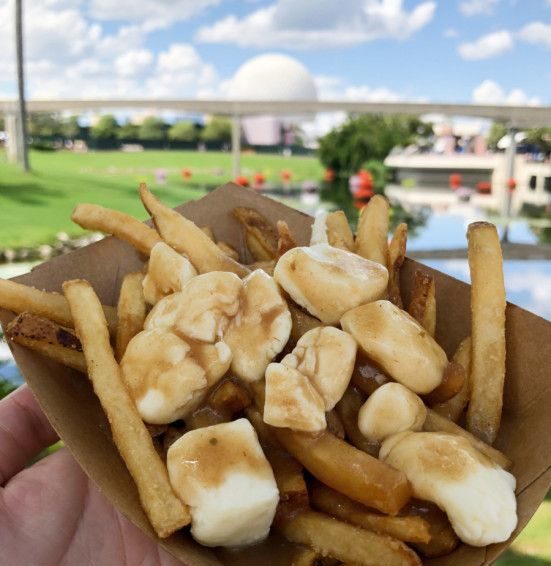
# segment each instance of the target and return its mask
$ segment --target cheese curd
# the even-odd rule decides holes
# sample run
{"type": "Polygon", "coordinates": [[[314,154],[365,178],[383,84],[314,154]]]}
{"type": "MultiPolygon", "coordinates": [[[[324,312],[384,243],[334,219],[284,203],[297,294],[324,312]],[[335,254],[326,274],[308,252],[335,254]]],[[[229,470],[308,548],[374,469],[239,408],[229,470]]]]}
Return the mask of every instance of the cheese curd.
{"type": "Polygon", "coordinates": [[[434,503],[446,512],[453,528],[462,541],[473,546],[483,546],[507,540],[517,525],[515,490],[516,481],[513,475],[505,471],[475,449],[468,440],[456,435],[427,432],[404,432],[387,439],[382,445],[379,457],[405,474],[412,485],[414,496],[434,503]]]}
{"type": "Polygon", "coordinates": [[[441,383],[448,361],[445,352],[423,327],[407,313],[388,301],[380,300],[372,303],[360,306],[346,313],[341,320],[342,328],[353,336],[361,349],[369,359],[376,363],[391,377],[417,394],[428,394],[441,383]]]}
{"type": "Polygon", "coordinates": [[[324,401],[326,411],[331,410],[342,397],[350,381],[355,362],[357,346],[355,340],[347,333],[332,327],[319,327],[306,332],[299,340],[292,352],[281,361],[285,365],[298,370],[309,379],[314,387],[320,394],[324,401]]]}
{"type": "Polygon", "coordinates": [[[255,432],[249,421],[243,418],[235,421],[193,430],[185,434],[170,447],[167,456],[167,465],[170,482],[177,496],[191,508],[191,534],[200,543],[206,546],[238,546],[259,542],[267,536],[274,517],[279,498],[279,494],[272,470],[262,451],[255,432]]]}
{"type": "Polygon", "coordinates": [[[277,263],[274,272],[274,277],[295,302],[307,309],[308,312],[327,324],[337,324],[344,313],[358,306],[381,298],[387,290],[388,272],[384,266],[363,258],[353,253],[322,243],[309,247],[299,247],[291,249],[282,256],[277,263]]]}
{"type": "Polygon", "coordinates": [[[145,329],[158,328],[168,328],[185,337],[205,342],[213,343],[222,337],[232,317],[236,315],[239,307],[239,299],[242,283],[238,276],[229,272],[211,272],[194,277],[183,288],[181,292],[170,295],[159,301],[149,314],[145,322],[145,329]]]}
{"type": "Polygon", "coordinates": [[[180,291],[185,284],[192,278],[196,276],[197,272],[189,260],[184,256],[178,253],[164,242],[159,242],[152,248],[148,264],[147,273],[143,280],[143,290],[145,299],[149,304],[154,305],[164,297],[173,293],[180,291]]]}
{"type": "Polygon", "coordinates": [[[358,415],[358,427],[363,435],[370,440],[377,442],[381,442],[391,435],[408,430],[420,431],[426,418],[427,410],[422,400],[415,394],[401,384],[392,382],[384,384],[373,392],[360,409],[358,415]]]}
{"type": "Polygon", "coordinates": [[[280,291],[274,279],[261,270],[256,270],[244,279],[241,293],[239,310],[230,323],[223,339],[233,351],[233,356],[231,368],[235,375],[246,381],[252,382],[262,379],[269,363],[281,352],[288,341],[292,326],[291,316],[286,302],[281,295],[280,291]]]}
{"type": "Polygon", "coordinates": [[[197,407],[203,399],[208,387],[217,382],[227,370],[231,361],[228,347],[208,345],[209,350],[203,345],[191,344],[178,336],[164,329],[143,330],[130,341],[121,362],[122,376],[143,420],[150,424],[167,424],[184,417],[197,407]]]}
{"type": "Polygon", "coordinates": [[[279,363],[271,363],[266,370],[265,403],[263,414],[263,421],[269,425],[301,431],[314,432],[321,431],[326,428],[326,422],[324,400],[311,383],[307,377],[297,370],[279,363]]]}

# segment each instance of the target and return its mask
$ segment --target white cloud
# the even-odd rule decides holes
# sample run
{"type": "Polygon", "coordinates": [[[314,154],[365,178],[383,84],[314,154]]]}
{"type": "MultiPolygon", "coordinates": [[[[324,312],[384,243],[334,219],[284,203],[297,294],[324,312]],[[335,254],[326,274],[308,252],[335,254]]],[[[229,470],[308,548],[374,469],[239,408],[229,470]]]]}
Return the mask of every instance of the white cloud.
{"type": "Polygon", "coordinates": [[[501,30],[483,36],[472,42],[461,44],[458,48],[458,52],[462,58],[470,60],[477,60],[495,57],[504,53],[512,49],[514,43],[512,34],[506,30],[501,30]]]}
{"type": "Polygon", "coordinates": [[[446,38],[455,38],[459,36],[459,32],[456,29],[452,28],[448,28],[443,32],[443,36],[446,38]]]}
{"type": "Polygon", "coordinates": [[[529,97],[521,88],[516,88],[506,93],[499,84],[492,80],[486,79],[473,90],[472,98],[472,102],[476,104],[493,104],[497,105],[502,104],[524,106],[536,106],[541,105],[541,100],[537,97],[529,97]]]}
{"type": "Polygon", "coordinates": [[[462,0],[459,5],[459,9],[462,14],[466,16],[483,15],[489,15],[493,13],[494,9],[497,4],[499,0],[462,0]]]}
{"type": "Polygon", "coordinates": [[[116,0],[92,0],[87,9],[89,15],[93,18],[100,20],[112,20],[142,22],[150,30],[166,26],[177,21],[186,20],[208,8],[218,4],[220,0],[116,0]]]}
{"type": "Polygon", "coordinates": [[[130,77],[142,74],[148,70],[154,58],[153,53],[146,49],[136,49],[125,53],[116,58],[114,63],[115,69],[120,76],[126,77],[130,77]]]}
{"type": "MultiPolygon", "coordinates": [[[[541,44],[551,49],[551,24],[546,24],[542,22],[531,22],[523,27],[518,33],[518,37],[529,43],[537,44],[541,44]]],[[[551,0],[549,0],[549,4],[551,5],[551,0]]]]}
{"type": "Polygon", "coordinates": [[[350,0],[346,2],[335,2],[331,0],[279,0],[275,3],[257,10],[240,19],[234,15],[227,16],[211,25],[200,28],[196,37],[199,41],[211,43],[231,43],[245,47],[279,47],[289,45],[296,49],[312,49],[353,45],[381,38],[405,39],[425,26],[432,20],[437,4],[433,1],[422,2],[409,12],[404,9],[402,0],[350,0]]]}

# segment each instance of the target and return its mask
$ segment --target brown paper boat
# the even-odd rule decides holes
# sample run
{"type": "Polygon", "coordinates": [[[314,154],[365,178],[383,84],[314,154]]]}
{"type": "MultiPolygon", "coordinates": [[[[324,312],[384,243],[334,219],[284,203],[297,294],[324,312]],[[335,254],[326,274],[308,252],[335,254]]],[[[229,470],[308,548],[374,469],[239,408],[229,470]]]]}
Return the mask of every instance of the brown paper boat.
{"type": "MultiPolygon", "coordinates": [[[[432,565],[476,566],[493,562],[527,523],[542,501],[551,483],[551,323],[509,303],[507,307],[507,374],[502,425],[496,446],[513,460],[517,484],[519,525],[509,542],[480,549],[464,545],[448,556],[425,562],[432,565]]],[[[47,416],[78,462],[109,500],[126,516],[146,533],[155,536],[141,508],[135,487],[111,439],[109,426],[88,381],[79,374],[17,345],[11,345],[16,361],[47,416]]],[[[52,291],[61,291],[62,282],[75,277],[89,279],[104,304],[115,305],[123,275],[142,266],[142,260],[130,246],[114,238],[107,239],[38,266],[29,274],[16,279],[22,283],[52,291]]],[[[235,206],[250,206],[259,210],[275,223],[279,219],[286,220],[299,243],[308,244],[312,218],[247,189],[229,183],[197,201],[178,207],[180,211],[200,225],[211,225],[217,237],[234,245],[245,257],[245,248],[241,229],[230,213],[235,206]]],[[[438,313],[437,338],[450,356],[460,341],[470,333],[469,285],[425,267],[436,279],[438,313]]],[[[159,543],[188,566],[206,566],[224,564],[288,564],[286,545],[280,541],[234,555],[228,552],[218,554],[194,543],[185,531],[159,543]]],[[[417,264],[408,259],[403,270],[403,285],[407,295],[417,264]]],[[[0,320],[4,325],[13,318],[13,313],[0,310],[0,320]]]]}

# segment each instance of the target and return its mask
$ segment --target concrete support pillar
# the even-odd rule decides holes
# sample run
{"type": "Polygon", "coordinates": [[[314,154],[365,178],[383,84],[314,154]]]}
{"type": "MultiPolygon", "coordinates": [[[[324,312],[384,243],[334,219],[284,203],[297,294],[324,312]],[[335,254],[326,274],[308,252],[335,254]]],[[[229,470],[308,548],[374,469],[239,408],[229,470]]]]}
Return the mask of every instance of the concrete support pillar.
{"type": "Polygon", "coordinates": [[[509,223],[511,218],[512,196],[512,192],[509,188],[508,183],[510,179],[515,179],[515,170],[516,148],[517,148],[515,136],[517,132],[516,128],[510,126],[509,131],[510,142],[506,156],[506,174],[507,176],[505,181],[506,185],[505,190],[504,209],[505,225],[502,238],[502,242],[507,243],[509,240],[509,223]]]}
{"type": "Polygon", "coordinates": [[[20,157],[19,152],[20,144],[18,138],[19,131],[16,114],[11,112],[5,113],[5,125],[7,138],[6,143],[6,149],[7,159],[9,163],[17,163],[20,157]]]}
{"type": "Polygon", "coordinates": [[[232,118],[232,141],[231,145],[232,149],[232,174],[234,179],[240,175],[240,164],[241,142],[241,123],[240,116],[234,115],[232,118]]]}

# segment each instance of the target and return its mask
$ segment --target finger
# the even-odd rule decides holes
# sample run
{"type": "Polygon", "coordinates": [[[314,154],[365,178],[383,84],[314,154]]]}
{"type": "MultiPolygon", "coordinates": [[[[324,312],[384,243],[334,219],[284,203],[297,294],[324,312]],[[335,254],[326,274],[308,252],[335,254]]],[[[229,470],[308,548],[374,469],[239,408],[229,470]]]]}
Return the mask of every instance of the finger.
{"type": "Polygon", "coordinates": [[[0,486],[4,485],[16,474],[27,465],[29,461],[43,449],[57,441],[58,437],[46,418],[28,387],[24,385],[0,401],[0,486]]]}

